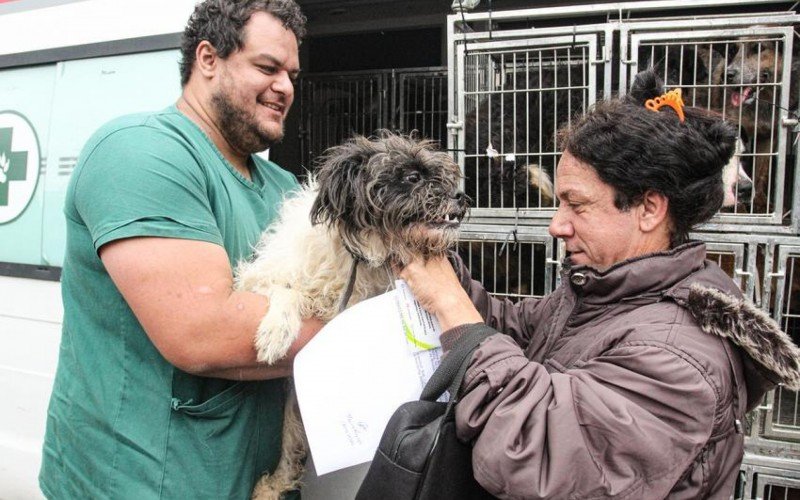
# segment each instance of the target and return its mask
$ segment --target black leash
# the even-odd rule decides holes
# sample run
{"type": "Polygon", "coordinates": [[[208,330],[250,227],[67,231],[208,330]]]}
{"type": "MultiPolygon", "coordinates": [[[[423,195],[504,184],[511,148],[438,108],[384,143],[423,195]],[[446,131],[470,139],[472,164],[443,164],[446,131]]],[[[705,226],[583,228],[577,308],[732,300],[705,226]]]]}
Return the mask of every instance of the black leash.
{"type": "Polygon", "coordinates": [[[349,280],[345,291],[342,297],[339,305],[338,312],[341,313],[345,309],[348,302],[352,294],[357,273],[357,268],[359,259],[354,256],[353,259],[349,280]]]}

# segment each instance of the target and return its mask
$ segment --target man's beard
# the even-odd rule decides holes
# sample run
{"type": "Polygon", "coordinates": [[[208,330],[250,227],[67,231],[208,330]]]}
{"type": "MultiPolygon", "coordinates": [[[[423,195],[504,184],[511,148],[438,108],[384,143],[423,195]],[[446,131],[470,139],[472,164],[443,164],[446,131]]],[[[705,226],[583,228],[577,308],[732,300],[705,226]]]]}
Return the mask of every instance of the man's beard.
{"type": "Polygon", "coordinates": [[[253,113],[248,112],[238,105],[230,98],[230,94],[221,90],[212,95],[211,103],[216,112],[221,134],[230,145],[237,151],[249,154],[257,153],[263,151],[282,140],[284,134],[282,125],[279,133],[274,133],[259,126],[253,113]]]}

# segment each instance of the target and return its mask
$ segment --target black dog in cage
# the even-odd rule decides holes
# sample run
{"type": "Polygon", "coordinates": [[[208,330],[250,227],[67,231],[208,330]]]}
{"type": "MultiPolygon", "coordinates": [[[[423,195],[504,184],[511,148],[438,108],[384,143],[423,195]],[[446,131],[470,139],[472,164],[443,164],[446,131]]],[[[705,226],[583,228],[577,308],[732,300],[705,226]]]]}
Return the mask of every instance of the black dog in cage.
{"type": "MultiPolygon", "coordinates": [[[[522,52],[507,63],[490,65],[493,72],[490,78],[473,78],[474,82],[484,80],[486,88],[477,88],[467,92],[465,98],[466,107],[464,125],[464,160],[465,190],[472,199],[474,208],[538,209],[555,207],[552,180],[558,158],[556,135],[560,127],[585,110],[590,91],[585,81],[585,70],[580,58],[573,62],[563,55],[546,60],[522,52]]],[[[474,67],[476,72],[486,72],[485,68],[474,67]]]]}
{"type": "MultiPolygon", "coordinates": [[[[508,216],[516,217],[519,210],[555,209],[553,178],[558,159],[557,132],[575,116],[583,113],[589,100],[589,90],[585,77],[585,60],[578,58],[572,59],[555,51],[547,51],[548,59],[539,54],[522,53],[499,60],[487,59],[494,71],[489,79],[474,75],[473,82],[483,81],[487,88],[474,88],[465,94],[466,112],[464,123],[464,159],[465,191],[472,200],[472,208],[508,209],[508,216]]],[[[460,248],[460,253],[470,268],[473,276],[495,293],[513,300],[528,295],[544,294],[547,259],[544,245],[517,242],[515,230],[510,226],[508,234],[499,241],[465,242],[460,248]]],[[[487,70],[476,65],[472,69],[478,72],[487,70]]]]}

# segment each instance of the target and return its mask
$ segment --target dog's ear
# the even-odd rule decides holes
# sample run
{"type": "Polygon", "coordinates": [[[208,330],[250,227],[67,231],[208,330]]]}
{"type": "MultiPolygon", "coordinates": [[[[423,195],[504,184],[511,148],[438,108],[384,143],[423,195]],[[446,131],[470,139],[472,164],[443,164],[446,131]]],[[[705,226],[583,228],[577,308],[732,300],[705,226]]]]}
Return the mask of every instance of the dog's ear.
{"type": "Polygon", "coordinates": [[[714,83],[721,83],[720,75],[724,68],[727,64],[725,54],[712,45],[701,45],[697,47],[695,57],[697,74],[693,77],[696,82],[705,82],[710,81],[714,83]]]}
{"type": "Polygon", "coordinates": [[[365,206],[365,204],[358,205],[356,198],[367,196],[364,178],[366,174],[365,167],[373,153],[370,142],[365,137],[357,136],[340,145],[332,147],[326,151],[318,165],[316,176],[318,188],[318,194],[312,206],[310,215],[312,224],[324,223],[330,225],[335,221],[340,220],[348,214],[352,214],[356,206],[365,206]]]}
{"type": "Polygon", "coordinates": [[[337,169],[321,169],[317,176],[318,194],[312,206],[310,215],[312,224],[315,225],[320,223],[331,224],[345,214],[353,210],[354,201],[351,194],[353,192],[352,185],[356,182],[359,175],[359,163],[352,161],[335,164],[337,169]]]}

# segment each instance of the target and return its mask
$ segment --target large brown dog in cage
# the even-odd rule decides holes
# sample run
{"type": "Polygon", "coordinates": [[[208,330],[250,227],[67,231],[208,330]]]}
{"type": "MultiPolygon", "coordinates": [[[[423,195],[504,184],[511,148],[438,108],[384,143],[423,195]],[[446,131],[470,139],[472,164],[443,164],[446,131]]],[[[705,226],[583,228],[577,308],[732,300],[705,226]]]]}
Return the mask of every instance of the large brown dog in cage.
{"type": "Polygon", "coordinates": [[[652,65],[669,87],[682,87],[685,102],[689,105],[705,107],[723,114],[729,120],[738,124],[744,149],[739,156],[748,175],[753,181],[753,189],[737,193],[734,213],[764,215],[775,212],[786,217],[792,191],[791,162],[786,163],[783,204],[779,207],[776,202],[777,176],[783,167],[777,163],[778,133],[782,126],[781,116],[796,112],[800,90],[800,50],[793,50],[788,88],[782,89],[785,57],[782,40],[774,35],[721,39],[710,39],[698,42],[657,44],[641,46],[639,57],[644,64],[652,65]],[[789,109],[781,111],[780,106],[782,90],[789,93],[789,109]]]}
{"type": "MultiPolygon", "coordinates": [[[[777,160],[774,154],[778,144],[777,134],[781,126],[780,85],[783,80],[784,55],[781,44],[777,40],[747,39],[736,44],[736,50],[731,61],[726,64],[718,63],[712,71],[712,81],[716,86],[712,93],[711,106],[725,114],[728,119],[739,124],[742,137],[752,153],[752,176],[754,184],[753,199],[753,213],[765,213],[784,209],[774,205],[774,182],[777,160]]],[[[792,55],[789,94],[789,112],[796,110],[800,91],[800,62],[797,57],[800,51],[794,50],[792,55]]],[[[792,189],[791,165],[787,162],[784,195],[784,200],[790,200],[792,189]]]]}

